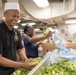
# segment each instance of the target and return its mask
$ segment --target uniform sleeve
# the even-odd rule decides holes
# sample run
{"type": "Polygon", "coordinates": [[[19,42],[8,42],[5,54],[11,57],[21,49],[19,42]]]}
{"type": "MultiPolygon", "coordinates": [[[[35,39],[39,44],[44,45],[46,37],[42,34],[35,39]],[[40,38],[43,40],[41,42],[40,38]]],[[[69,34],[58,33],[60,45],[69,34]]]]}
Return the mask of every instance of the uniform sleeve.
{"type": "Polygon", "coordinates": [[[24,44],[28,44],[30,37],[29,36],[25,36],[24,39],[24,44]]]}
{"type": "Polygon", "coordinates": [[[3,52],[3,45],[2,36],[0,34],[0,54],[4,53],[3,52]]]}
{"type": "Polygon", "coordinates": [[[19,39],[17,49],[19,49],[23,48],[23,45],[20,32],[18,32],[19,39]]]}

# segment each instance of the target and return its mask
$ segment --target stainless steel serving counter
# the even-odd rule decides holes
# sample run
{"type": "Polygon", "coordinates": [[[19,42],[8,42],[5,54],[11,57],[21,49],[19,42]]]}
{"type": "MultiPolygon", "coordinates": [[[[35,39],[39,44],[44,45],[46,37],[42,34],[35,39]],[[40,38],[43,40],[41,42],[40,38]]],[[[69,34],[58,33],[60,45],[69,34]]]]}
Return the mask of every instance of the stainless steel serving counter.
{"type": "Polygon", "coordinates": [[[47,55],[41,62],[30,71],[27,75],[38,75],[40,67],[44,65],[50,65],[50,61],[49,58],[50,60],[50,55],[47,55]]]}
{"type": "MultiPolygon", "coordinates": [[[[45,65],[51,65],[52,63],[59,61],[59,60],[67,59],[67,60],[70,60],[69,58],[72,58],[72,57],[75,58],[74,60],[76,61],[76,55],[61,55],[61,54],[60,55],[58,54],[58,55],[52,55],[52,53],[48,54],[37,66],[34,67],[27,75],[39,75],[39,69],[40,69],[40,67],[45,66],[45,65]]],[[[71,60],[72,60],[72,59],[71,60]]]]}

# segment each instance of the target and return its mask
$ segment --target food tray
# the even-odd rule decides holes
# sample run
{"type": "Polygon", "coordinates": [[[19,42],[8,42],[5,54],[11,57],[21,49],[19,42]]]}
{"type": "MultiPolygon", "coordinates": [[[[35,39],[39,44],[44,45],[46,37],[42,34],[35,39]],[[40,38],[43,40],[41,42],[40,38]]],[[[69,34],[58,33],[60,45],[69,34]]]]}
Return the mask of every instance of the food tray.
{"type": "Polygon", "coordinates": [[[41,66],[46,65],[50,65],[50,55],[47,56],[36,66],[26,75],[38,75],[39,72],[37,71],[39,70],[41,66]]]}
{"type": "Polygon", "coordinates": [[[71,58],[74,57],[76,58],[76,55],[54,55],[50,54],[44,58],[41,62],[30,71],[27,75],[39,75],[39,71],[40,67],[47,65],[51,65],[51,64],[60,60],[67,59],[71,57],[71,58]]]}

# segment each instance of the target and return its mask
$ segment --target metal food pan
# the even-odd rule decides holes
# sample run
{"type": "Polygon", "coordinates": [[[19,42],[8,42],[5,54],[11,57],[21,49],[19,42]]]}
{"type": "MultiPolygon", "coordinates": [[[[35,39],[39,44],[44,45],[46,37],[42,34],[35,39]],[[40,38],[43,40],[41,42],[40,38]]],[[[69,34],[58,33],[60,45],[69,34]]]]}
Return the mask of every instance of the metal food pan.
{"type": "Polygon", "coordinates": [[[50,55],[47,56],[37,65],[26,75],[38,75],[40,67],[44,65],[49,65],[50,63],[50,55]]]}
{"type": "Polygon", "coordinates": [[[41,61],[41,62],[30,71],[27,75],[39,75],[39,70],[41,66],[51,65],[53,62],[56,62],[60,60],[67,59],[71,57],[75,57],[76,59],[76,55],[56,55],[52,56],[51,54],[47,56],[41,61]],[[54,58],[51,58],[52,57],[54,58]]]}

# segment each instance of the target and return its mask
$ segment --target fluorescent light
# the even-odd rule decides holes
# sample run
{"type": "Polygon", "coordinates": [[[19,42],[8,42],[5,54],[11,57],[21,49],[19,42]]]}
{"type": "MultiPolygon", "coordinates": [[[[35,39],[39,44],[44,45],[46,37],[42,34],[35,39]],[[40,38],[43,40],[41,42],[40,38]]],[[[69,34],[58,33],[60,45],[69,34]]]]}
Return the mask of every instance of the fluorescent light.
{"type": "Polygon", "coordinates": [[[36,31],[40,31],[40,29],[33,29],[36,31]]]}
{"type": "Polygon", "coordinates": [[[49,4],[48,0],[32,0],[38,5],[36,6],[43,7],[47,7],[49,4]]]}
{"type": "Polygon", "coordinates": [[[28,24],[27,23],[23,23],[20,25],[24,26],[28,24]]]}
{"type": "Polygon", "coordinates": [[[35,25],[37,23],[28,23],[29,26],[35,25]]]}
{"type": "Polygon", "coordinates": [[[17,29],[18,27],[19,26],[15,26],[13,27],[17,29]]]}
{"type": "Polygon", "coordinates": [[[23,26],[27,25],[31,26],[37,24],[35,23],[24,23],[20,24],[23,26]]]}
{"type": "Polygon", "coordinates": [[[65,23],[68,24],[76,23],[76,22],[75,18],[74,20],[66,20],[65,23]]]}

